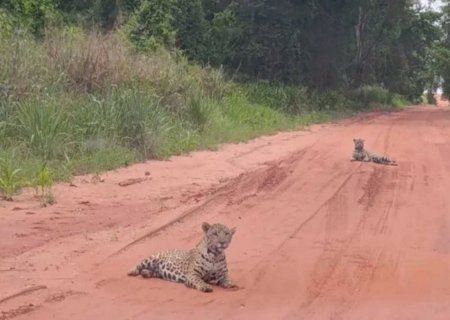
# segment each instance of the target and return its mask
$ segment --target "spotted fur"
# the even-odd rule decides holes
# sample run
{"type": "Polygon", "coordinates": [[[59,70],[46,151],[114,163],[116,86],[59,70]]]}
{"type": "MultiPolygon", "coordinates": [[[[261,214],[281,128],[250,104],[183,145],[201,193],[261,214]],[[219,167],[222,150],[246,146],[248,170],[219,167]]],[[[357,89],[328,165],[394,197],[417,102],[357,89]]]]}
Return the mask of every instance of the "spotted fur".
{"type": "Polygon", "coordinates": [[[202,225],[204,236],[202,240],[198,243],[196,247],[188,251],[180,250],[171,250],[158,253],[151,256],[145,259],[134,268],[128,272],[128,276],[136,276],[140,275],[146,278],[154,277],[176,282],[183,283],[188,287],[196,289],[205,292],[213,292],[211,284],[215,284],[225,288],[230,288],[235,287],[229,276],[226,259],[224,252],[231,242],[232,237],[235,232],[235,228],[230,229],[224,225],[220,224],[209,224],[205,222],[202,225]]]}
{"type": "Polygon", "coordinates": [[[353,153],[353,161],[373,162],[378,164],[389,165],[397,166],[397,163],[393,160],[389,159],[388,157],[375,154],[368,151],[364,148],[364,140],[362,139],[353,139],[354,145],[355,147],[353,153]]]}

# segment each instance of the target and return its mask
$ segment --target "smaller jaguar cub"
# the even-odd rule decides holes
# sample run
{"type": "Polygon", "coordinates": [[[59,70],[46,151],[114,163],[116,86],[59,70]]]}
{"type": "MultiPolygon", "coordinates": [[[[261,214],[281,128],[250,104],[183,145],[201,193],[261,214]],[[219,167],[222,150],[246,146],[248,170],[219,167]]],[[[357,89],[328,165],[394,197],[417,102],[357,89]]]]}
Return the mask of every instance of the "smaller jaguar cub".
{"type": "Polygon", "coordinates": [[[353,139],[354,144],[355,148],[353,152],[353,157],[352,161],[356,161],[373,162],[378,164],[389,165],[397,166],[397,163],[393,160],[389,159],[388,157],[375,154],[368,151],[364,148],[364,140],[362,139],[353,139]]]}
{"type": "Polygon", "coordinates": [[[180,250],[171,250],[158,253],[151,256],[145,259],[127,274],[130,276],[136,276],[141,275],[145,278],[154,277],[176,282],[183,283],[188,287],[192,288],[205,292],[212,292],[213,290],[209,284],[216,284],[224,288],[232,288],[236,287],[231,280],[228,273],[226,260],[224,252],[231,242],[232,237],[235,232],[235,228],[230,229],[224,225],[220,224],[209,224],[205,222],[202,225],[204,236],[202,240],[198,243],[196,247],[188,251],[180,250]]]}

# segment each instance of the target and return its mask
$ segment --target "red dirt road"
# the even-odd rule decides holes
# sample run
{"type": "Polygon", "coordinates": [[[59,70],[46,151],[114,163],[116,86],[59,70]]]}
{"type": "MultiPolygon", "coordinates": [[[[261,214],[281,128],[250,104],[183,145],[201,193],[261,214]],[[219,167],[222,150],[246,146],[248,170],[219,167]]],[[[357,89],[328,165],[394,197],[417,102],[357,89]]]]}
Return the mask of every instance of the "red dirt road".
{"type": "Polygon", "coordinates": [[[73,187],[63,183],[55,188],[56,205],[41,209],[31,193],[21,195],[16,202],[0,204],[0,319],[31,319],[35,320],[66,319],[82,320],[95,319],[345,319],[450,319],[450,108],[420,107],[394,113],[379,113],[301,131],[260,138],[246,144],[227,145],[216,152],[198,152],[163,162],[152,161],[102,175],[104,182],[96,182],[89,177],[75,178],[73,187]],[[227,254],[231,276],[241,288],[230,292],[219,288],[208,294],[186,288],[182,285],[160,280],[126,277],[127,271],[144,256],[164,249],[193,247],[201,237],[202,221],[223,223],[238,228],[227,254]],[[387,154],[400,164],[396,167],[350,161],[354,137],[365,137],[368,149],[387,154]],[[118,185],[130,177],[147,179],[127,186],[118,185]]]}

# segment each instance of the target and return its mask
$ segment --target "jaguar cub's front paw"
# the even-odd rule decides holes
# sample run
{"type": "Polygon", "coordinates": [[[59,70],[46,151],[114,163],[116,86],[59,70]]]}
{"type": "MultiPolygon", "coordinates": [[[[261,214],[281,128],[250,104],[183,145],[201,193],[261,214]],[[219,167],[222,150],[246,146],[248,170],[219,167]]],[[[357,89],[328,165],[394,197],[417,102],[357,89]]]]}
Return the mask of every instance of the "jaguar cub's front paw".
{"type": "Polygon", "coordinates": [[[200,290],[200,291],[208,293],[213,292],[213,288],[210,286],[203,286],[197,289],[200,290]]]}
{"type": "Polygon", "coordinates": [[[226,289],[237,288],[237,284],[236,286],[235,284],[231,282],[229,282],[221,284],[221,287],[226,289]]]}

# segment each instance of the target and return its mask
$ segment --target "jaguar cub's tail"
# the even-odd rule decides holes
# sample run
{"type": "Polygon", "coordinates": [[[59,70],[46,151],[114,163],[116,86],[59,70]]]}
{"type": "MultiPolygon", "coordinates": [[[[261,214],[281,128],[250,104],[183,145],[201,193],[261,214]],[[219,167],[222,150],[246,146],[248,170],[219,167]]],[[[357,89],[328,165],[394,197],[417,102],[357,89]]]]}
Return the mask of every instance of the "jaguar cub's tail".
{"type": "Polygon", "coordinates": [[[128,276],[138,276],[143,272],[141,271],[147,267],[149,263],[148,259],[144,259],[143,261],[138,264],[126,274],[128,274],[128,276]]]}
{"type": "Polygon", "coordinates": [[[138,266],[136,266],[127,273],[128,276],[139,276],[140,274],[140,268],[139,270],[138,266]]]}
{"type": "Polygon", "coordinates": [[[376,156],[372,158],[372,161],[376,163],[385,165],[398,166],[398,165],[395,160],[389,159],[388,157],[384,156],[376,156]]]}

